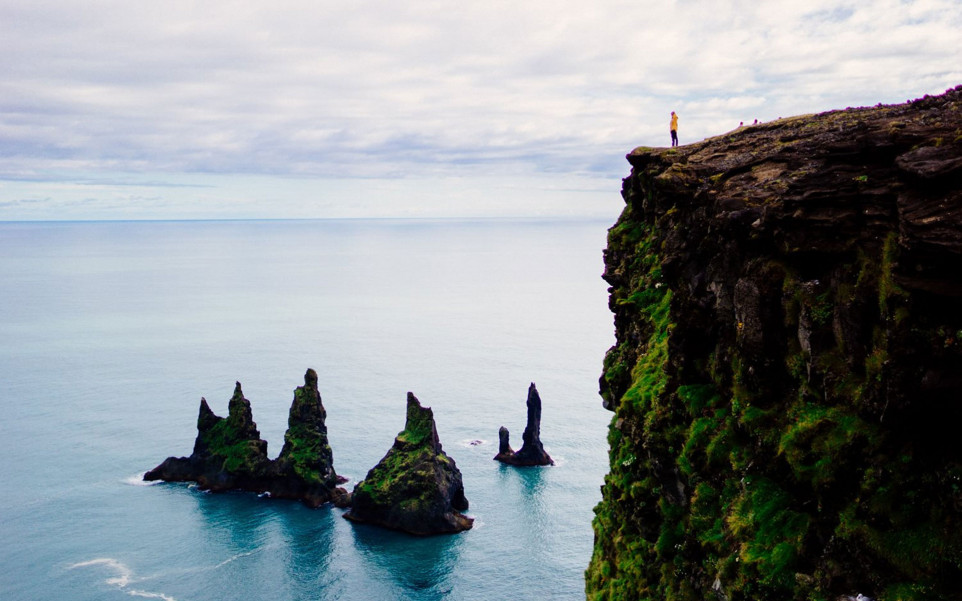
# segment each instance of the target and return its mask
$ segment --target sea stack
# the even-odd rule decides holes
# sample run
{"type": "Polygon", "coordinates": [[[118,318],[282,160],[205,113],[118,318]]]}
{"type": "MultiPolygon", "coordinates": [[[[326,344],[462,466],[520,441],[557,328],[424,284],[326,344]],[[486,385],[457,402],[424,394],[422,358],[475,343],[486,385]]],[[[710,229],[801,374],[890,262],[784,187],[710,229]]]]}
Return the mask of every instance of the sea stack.
{"type": "Polygon", "coordinates": [[[144,475],[144,480],[185,481],[195,481],[202,490],[221,491],[236,489],[262,491],[268,482],[271,463],[267,456],[267,442],[261,439],[252,415],[250,403],[243,395],[241,384],[237,381],[229,406],[228,418],[214,415],[205,398],[201,398],[197,424],[198,432],[191,457],[169,457],[158,466],[144,475]]]}
{"type": "Polygon", "coordinates": [[[270,492],[274,497],[299,499],[312,506],[318,506],[332,499],[338,504],[346,491],[337,492],[337,484],[344,481],[334,471],[332,450],[328,440],[326,424],[326,413],[317,385],[318,376],[314,369],[307,369],[304,385],[295,389],[283,448],[273,467],[275,476],[271,483],[270,492]]]}
{"type": "Polygon", "coordinates": [[[509,442],[509,430],[503,426],[499,429],[499,452],[493,459],[510,465],[521,466],[537,466],[554,465],[553,461],[544,449],[540,438],[541,400],[533,381],[529,387],[527,401],[527,424],[523,433],[523,445],[519,451],[513,452],[509,442]]]}
{"type": "Polygon", "coordinates": [[[454,461],[444,453],[438,436],[432,410],[421,406],[417,398],[410,391],[407,396],[407,411],[405,429],[398,434],[391,449],[354,489],[350,509],[343,517],[353,521],[373,524],[418,535],[427,535],[458,532],[472,528],[473,519],[459,513],[468,509],[468,502],[465,497],[461,474],[454,461]]]}
{"type": "Polygon", "coordinates": [[[267,458],[267,442],[261,438],[253,419],[250,403],[244,396],[239,381],[229,404],[229,413],[227,419],[215,415],[205,399],[201,399],[194,450],[190,457],[170,457],[143,476],[146,481],[194,481],[203,490],[216,491],[239,490],[269,494],[275,497],[301,500],[313,508],[331,500],[337,504],[346,504],[347,492],[335,485],[344,481],[334,473],[332,453],[325,424],[326,413],[317,388],[317,373],[309,368],[305,375],[305,384],[295,390],[284,447],[276,461],[267,458]]]}

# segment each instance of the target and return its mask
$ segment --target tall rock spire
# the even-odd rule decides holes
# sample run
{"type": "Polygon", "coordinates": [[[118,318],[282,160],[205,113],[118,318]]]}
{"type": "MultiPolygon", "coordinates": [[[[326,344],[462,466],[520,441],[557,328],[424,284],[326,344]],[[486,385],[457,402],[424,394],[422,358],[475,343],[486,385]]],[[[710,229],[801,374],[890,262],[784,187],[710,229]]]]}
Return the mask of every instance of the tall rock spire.
{"type": "Polygon", "coordinates": [[[275,478],[270,489],[272,496],[303,499],[311,505],[318,505],[331,499],[332,492],[340,481],[333,468],[333,454],[328,439],[325,421],[326,413],[317,385],[318,377],[314,369],[307,369],[304,385],[295,389],[283,448],[274,465],[275,478]]]}
{"type": "Polygon", "coordinates": [[[336,503],[346,502],[347,492],[336,485],[344,481],[334,473],[331,448],[327,441],[326,415],[317,386],[317,373],[312,369],[307,369],[305,384],[295,390],[284,447],[276,461],[267,458],[267,442],[262,439],[253,418],[250,402],[244,397],[240,382],[236,383],[233,395],[228,404],[228,417],[214,415],[205,398],[201,399],[197,423],[198,434],[190,457],[170,457],[144,475],[144,480],[193,481],[202,489],[215,491],[238,490],[269,493],[276,497],[298,499],[313,507],[332,500],[336,503]]]}
{"type": "Polygon", "coordinates": [[[474,520],[459,513],[468,509],[468,502],[465,497],[461,474],[453,460],[442,451],[431,408],[421,406],[417,398],[409,392],[407,398],[406,428],[398,434],[392,447],[382,459],[354,489],[350,510],[344,517],[353,521],[370,523],[419,535],[459,532],[471,528],[474,520]]]}
{"type": "Polygon", "coordinates": [[[519,451],[514,452],[509,443],[509,431],[503,425],[499,431],[499,452],[494,459],[510,465],[523,466],[533,466],[554,465],[553,461],[544,449],[543,445],[540,439],[540,427],[542,406],[539,394],[533,381],[529,387],[527,401],[527,423],[522,436],[523,444],[519,451]]]}

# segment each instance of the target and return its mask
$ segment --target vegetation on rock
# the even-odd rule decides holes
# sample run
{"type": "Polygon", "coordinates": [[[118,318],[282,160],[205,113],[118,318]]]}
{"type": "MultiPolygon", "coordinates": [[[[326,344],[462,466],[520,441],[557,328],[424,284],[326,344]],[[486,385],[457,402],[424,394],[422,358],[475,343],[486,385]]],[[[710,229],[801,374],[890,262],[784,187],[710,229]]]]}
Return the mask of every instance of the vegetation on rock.
{"type": "Polygon", "coordinates": [[[212,412],[205,399],[201,399],[198,421],[198,433],[191,457],[171,457],[145,475],[144,480],[195,481],[202,489],[215,491],[238,490],[269,493],[276,497],[298,499],[314,507],[330,501],[346,503],[346,491],[336,486],[342,480],[334,473],[332,452],[327,437],[325,422],[326,414],[317,389],[317,373],[309,368],[305,375],[305,385],[296,389],[283,449],[276,461],[267,458],[267,442],[262,440],[253,419],[250,403],[243,395],[239,381],[229,404],[228,418],[219,417],[212,412]]]}
{"type": "Polygon", "coordinates": [[[627,157],[634,170],[624,183],[625,210],[609,234],[605,260],[618,341],[606,355],[600,384],[605,406],[614,412],[609,432],[610,466],[594,521],[595,549],[585,577],[589,600],[777,599],[831,600],[861,593],[882,601],[962,598],[962,456],[954,430],[962,415],[962,202],[962,87],[903,105],[829,112],[743,128],[729,135],[672,150],[638,149],[627,157]]]}
{"type": "Polygon", "coordinates": [[[459,513],[468,509],[468,502],[465,497],[461,474],[454,461],[443,452],[437,433],[432,410],[422,407],[413,393],[408,393],[405,429],[398,434],[391,449],[354,489],[350,509],[344,516],[353,521],[370,523],[419,535],[459,532],[471,528],[473,520],[459,513]]]}

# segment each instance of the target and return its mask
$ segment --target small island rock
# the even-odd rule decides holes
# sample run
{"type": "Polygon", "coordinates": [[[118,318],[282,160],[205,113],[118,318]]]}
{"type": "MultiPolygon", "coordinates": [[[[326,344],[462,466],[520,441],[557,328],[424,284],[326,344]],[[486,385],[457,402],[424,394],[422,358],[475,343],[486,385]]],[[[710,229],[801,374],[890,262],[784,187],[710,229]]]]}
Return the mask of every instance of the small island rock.
{"type": "Polygon", "coordinates": [[[541,400],[535,385],[531,383],[529,387],[527,401],[527,424],[522,436],[523,444],[520,450],[516,452],[512,450],[509,441],[509,430],[503,426],[499,429],[499,452],[493,459],[510,465],[521,466],[535,466],[554,465],[554,462],[544,449],[540,438],[541,400]]]}
{"type": "Polygon", "coordinates": [[[317,373],[312,369],[308,369],[305,375],[305,384],[295,389],[294,398],[290,410],[284,445],[279,456],[273,464],[273,477],[270,489],[272,497],[299,499],[312,506],[318,506],[330,500],[337,502],[339,495],[334,493],[338,484],[347,481],[335,473],[333,467],[333,454],[328,439],[325,421],[326,413],[317,385],[317,373]]]}
{"type": "Polygon", "coordinates": [[[201,399],[197,424],[198,432],[191,457],[170,457],[158,466],[144,475],[145,481],[192,481],[197,483],[202,490],[221,491],[236,489],[252,489],[262,493],[268,477],[271,463],[267,456],[267,442],[261,439],[252,415],[250,403],[243,395],[241,384],[237,381],[229,406],[228,418],[214,415],[205,398],[201,399]]]}
{"type": "Polygon", "coordinates": [[[194,481],[201,489],[213,491],[241,490],[269,494],[274,497],[300,500],[313,507],[332,501],[338,504],[346,503],[347,492],[336,484],[345,481],[334,473],[332,452],[327,438],[326,415],[317,386],[317,373],[309,368],[305,375],[305,384],[295,390],[284,446],[279,457],[273,461],[267,457],[267,442],[261,439],[252,415],[250,403],[244,396],[239,381],[229,404],[228,418],[214,415],[206,400],[202,398],[197,422],[198,432],[191,457],[170,457],[143,476],[146,481],[194,481]]]}
{"type": "Polygon", "coordinates": [[[468,509],[468,502],[465,497],[461,474],[454,461],[443,452],[437,432],[432,410],[421,406],[417,398],[409,392],[407,398],[407,413],[405,429],[398,434],[392,447],[382,459],[354,489],[350,509],[343,517],[354,521],[374,524],[418,535],[461,532],[472,527],[473,519],[459,513],[468,509]]]}

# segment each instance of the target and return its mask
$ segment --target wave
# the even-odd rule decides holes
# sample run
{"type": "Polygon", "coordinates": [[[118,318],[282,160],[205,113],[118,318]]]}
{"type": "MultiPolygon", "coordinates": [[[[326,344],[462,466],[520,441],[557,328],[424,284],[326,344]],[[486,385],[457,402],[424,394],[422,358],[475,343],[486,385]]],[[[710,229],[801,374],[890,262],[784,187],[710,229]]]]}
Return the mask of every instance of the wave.
{"type": "Polygon", "coordinates": [[[128,566],[117,560],[112,558],[98,558],[69,565],[67,569],[72,569],[95,566],[104,566],[114,571],[117,576],[106,578],[105,583],[110,586],[113,586],[131,596],[143,598],[160,599],[164,601],[176,601],[175,598],[165,594],[152,592],[131,588],[131,584],[140,581],[133,578],[133,572],[128,566]]]}
{"type": "Polygon", "coordinates": [[[473,519],[472,531],[476,531],[485,527],[486,527],[486,523],[479,517],[471,514],[463,514],[473,519]]]}
{"type": "Polygon", "coordinates": [[[458,442],[460,445],[466,447],[472,447],[483,446],[488,444],[488,440],[478,439],[464,439],[458,442]]]}
{"type": "Polygon", "coordinates": [[[246,552],[239,553],[213,566],[206,568],[206,570],[216,570],[237,560],[246,557],[253,555],[257,553],[263,549],[255,549],[250,551],[246,552]]]}
{"type": "Polygon", "coordinates": [[[123,480],[125,484],[135,486],[152,486],[163,482],[159,480],[153,481],[146,481],[142,478],[147,472],[142,472],[128,477],[123,480]]]}

